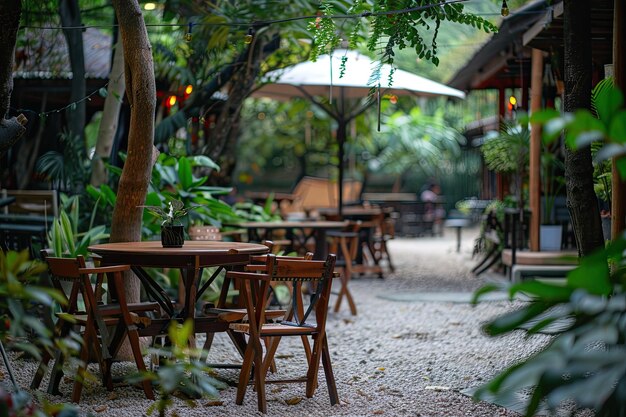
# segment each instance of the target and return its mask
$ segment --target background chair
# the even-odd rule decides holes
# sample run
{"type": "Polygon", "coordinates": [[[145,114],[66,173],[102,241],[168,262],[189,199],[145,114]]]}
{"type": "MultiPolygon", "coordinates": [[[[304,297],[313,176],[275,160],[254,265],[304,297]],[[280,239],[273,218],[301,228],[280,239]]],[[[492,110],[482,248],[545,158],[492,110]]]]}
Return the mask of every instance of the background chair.
{"type": "Polygon", "coordinates": [[[359,245],[359,231],[361,227],[361,221],[351,222],[341,231],[330,231],[326,233],[329,241],[329,247],[328,252],[337,255],[335,271],[339,273],[341,278],[341,287],[337,294],[338,296],[334,308],[335,313],[339,311],[344,296],[347,301],[352,315],[357,315],[357,310],[356,305],[348,287],[352,274],[354,261],[356,258],[359,245]]]}
{"type": "Polygon", "coordinates": [[[247,334],[249,338],[239,379],[236,403],[242,404],[252,371],[254,375],[254,384],[257,392],[258,408],[261,412],[267,412],[267,403],[265,393],[266,378],[269,362],[274,356],[268,352],[264,358],[260,338],[268,337],[277,342],[283,337],[294,336],[311,336],[313,340],[313,347],[310,359],[307,360],[308,369],[306,378],[286,380],[282,379],[279,383],[294,382],[306,382],[306,397],[312,397],[317,386],[317,379],[320,359],[322,362],[331,403],[336,405],[339,401],[332,368],[325,327],[330,293],[336,257],[330,254],[325,261],[279,259],[272,255],[266,255],[265,273],[243,272],[227,272],[228,277],[241,281],[241,294],[246,305],[249,321],[245,323],[233,323],[229,326],[235,331],[247,334]],[[290,282],[293,287],[292,305],[290,311],[293,315],[290,319],[287,315],[280,323],[266,323],[265,313],[270,293],[269,288],[272,281],[290,282]],[[316,284],[316,290],[310,297],[310,303],[305,302],[301,289],[303,282],[311,282],[316,284]],[[308,320],[314,312],[315,321],[308,320]]]}

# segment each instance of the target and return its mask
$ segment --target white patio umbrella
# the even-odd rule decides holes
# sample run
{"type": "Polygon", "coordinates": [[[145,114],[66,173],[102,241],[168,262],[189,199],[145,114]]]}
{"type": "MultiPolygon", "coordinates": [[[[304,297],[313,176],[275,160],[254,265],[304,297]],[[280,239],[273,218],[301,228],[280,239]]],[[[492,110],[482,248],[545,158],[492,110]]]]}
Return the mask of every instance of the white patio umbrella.
{"type": "Polygon", "coordinates": [[[338,124],[336,135],[339,147],[339,170],[338,209],[341,216],[343,201],[343,183],[344,147],[348,123],[378,101],[367,96],[372,88],[376,88],[381,97],[386,94],[428,97],[442,96],[463,99],[466,95],[461,91],[409,72],[398,69],[393,69],[392,84],[389,86],[389,77],[392,67],[386,64],[381,66],[378,79],[372,79],[373,71],[378,64],[366,56],[352,50],[335,50],[333,54],[320,56],[315,62],[308,61],[266,74],[263,85],[253,93],[253,97],[267,97],[285,101],[297,96],[309,99],[332,117],[338,124]],[[345,70],[341,78],[341,61],[345,59],[345,70]]]}

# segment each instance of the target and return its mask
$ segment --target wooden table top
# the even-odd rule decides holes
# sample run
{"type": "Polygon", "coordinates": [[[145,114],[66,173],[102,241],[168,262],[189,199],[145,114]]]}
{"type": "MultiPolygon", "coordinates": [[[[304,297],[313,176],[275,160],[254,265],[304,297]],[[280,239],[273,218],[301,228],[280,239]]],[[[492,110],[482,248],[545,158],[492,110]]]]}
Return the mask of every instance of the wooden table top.
{"type": "Polygon", "coordinates": [[[173,255],[183,255],[230,254],[234,253],[245,254],[256,254],[260,252],[267,252],[267,247],[260,244],[237,242],[209,241],[185,241],[184,246],[179,248],[163,247],[160,241],[145,241],[141,242],[124,242],[100,244],[89,246],[87,250],[99,254],[117,253],[138,254],[144,255],[146,254],[170,256],[173,255]]]}
{"type": "Polygon", "coordinates": [[[238,264],[247,263],[250,255],[264,254],[269,251],[268,247],[261,244],[237,242],[209,241],[185,241],[184,246],[179,248],[164,248],[160,241],[146,241],[142,242],[122,242],[93,245],[88,247],[89,251],[101,256],[110,264],[117,263],[148,267],[176,267],[197,269],[201,267],[238,264]]]}

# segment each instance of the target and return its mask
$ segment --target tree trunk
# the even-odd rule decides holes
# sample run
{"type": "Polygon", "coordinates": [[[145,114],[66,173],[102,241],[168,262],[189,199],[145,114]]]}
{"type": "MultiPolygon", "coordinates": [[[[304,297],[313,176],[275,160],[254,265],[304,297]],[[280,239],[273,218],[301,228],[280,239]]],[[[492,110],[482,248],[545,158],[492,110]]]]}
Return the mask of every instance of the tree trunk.
{"type": "MultiPolygon", "coordinates": [[[[592,83],[591,78],[592,63],[591,52],[590,8],[591,0],[564,0],[564,35],[565,83],[564,110],[569,113],[581,108],[590,108],[592,83]]],[[[565,168],[567,203],[571,218],[578,248],[579,256],[586,256],[595,250],[604,247],[604,243],[599,208],[593,185],[593,169],[590,146],[576,150],[565,148],[565,168]]]]}
{"type": "Polygon", "coordinates": [[[19,121],[17,118],[5,119],[9,108],[11,95],[13,87],[12,71],[13,71],[16,41],[22,7],[20,0],[8,0],[0,3],[0,24],[3,28],[0,32],[0,158],[22,137],[26,130],[24,126],[27,121],[25,117],[20,114],[19,121]]]}
{"type": "Polygon", "coordinates": [[[124,59],[122,42],[118,42],[115,46],[115,50],[112,67],[109,77],[109,82],[102,116],[99,128],[94,157],[92,161],[91,185],[96,187],[107,182],[107,173],[103,159],[110,156],[114,139],[118,126],[120,109],[123,101],[123,97],[125,90],[124,65],[124,59]]]}
{"type": "MultiPolygon", "coordinates": [[[[116,203],[113,213],[110,242],[141,241],[142,209],[137,206],[144,205],[154,160],[153,155],[154,114],[156,103],[156,92],[152,53],[140,7],[137,0],[112,0],[116,13],[124,52],[126,93],[131,109],[131,115],[126,159],[119,182],[116,203]]],[[[126,291],[129,302],[137,302],[139,298],[139,283],[136,278],[126,280],[127,284],[126,291]]]]}
{"type": "MultiPolygon", "coordinates": [[[[64,29],[63,32],[67,42],[72,74],[70,103],[74,103],[66,110],[67,123],[69,128],[69,134],[72,141],[77,140],[81,141],[83,155],[86,155],[86,149],[84,143],[84,130],[86,118],[86,105],[83,99],[86,95],[85,68],[83,40],[82,36],[83,32],[82,29],[64,29]]],[[[59,13],[62,25],[65,27],[77,28],[82,26],[80,10],[77,0],[59,0],[59,13]]],[[[85,186],[81,183],[80,188],[85,186]]]]}

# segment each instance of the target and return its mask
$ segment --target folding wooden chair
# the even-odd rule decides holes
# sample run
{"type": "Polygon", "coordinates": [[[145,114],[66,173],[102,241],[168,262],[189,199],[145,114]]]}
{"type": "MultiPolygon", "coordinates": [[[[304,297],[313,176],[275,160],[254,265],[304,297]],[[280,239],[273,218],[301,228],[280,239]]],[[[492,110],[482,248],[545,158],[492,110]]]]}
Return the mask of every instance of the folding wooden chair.
{"type": "Polygon", "coordinates": [[[341,287],[337,294],[338,296],[334,308],[335,313],[339,311],[344,295],[347,301],[352,315],[357,315],[357,309],[352,295],[349,290],[348,285],[352,276],[353,264],[356,257],[359,244],[359,231],[361,227],[361,221],[351,222],[343,231],[330,231],[326,233],[329,240],[329,253],[333,253],[337,255],[336,267],[335,270],[340,273],[341,281],[341,287]]]}
{"type": "MultiPolygon", "coordinates": [[[[125,336],[128,336],[137,367],[142,371],[146,370],[140,348],[137,330],[137,323],[142,322],[137,313],[159,312],[158,303],[141,303],[128,305],[125,299],[122,275],[131,268],[127,265],[88,268],[83,257],[69,258],[48,257],[44,249],[41,256],[48,264],[51,281],[54,287],[64,295],[67,302],[61,308],[55,328],[55,337],[60,338],[66,337],[75,325],[83,329],[81,346],[79,352],[80,363],[74,382],[71,401],[79,403],[91,347],[99,365],[102,376],[102,381],[108,390],[112,390],[111,364],[125,336]],[[105,304],[101,303],[104,277],[108,276],[108,294],[113,303],[105,304]],[[110,337],[107,326],[116,326],[115,335],[110,337]],[[96,282],[92,287],[91,274],[96,275],[96,282]],[[84,310],[78,305],[81,300],[84,305],[84,310]],[[69,283],[69,291],[65,291],[67,287],[63,282],[69,283]]],[[[50,394],[59,394],[58,387],[63,374],[63,366],[66,359],[62,350],[57,350],[48,388],[50,394]]],[[[45,373],[52,354],[46,350],[31,383],[32,390],[38,388],[45,373]]],[[[144,381],[143,386],[146,397],[150,399],[155,398],[149,381],[144,381]]]]}
{"type": "Polygon", "coordinates": [[[267,255],[264,273],[248,272],[227,272],[228,277],[241,281],[241,295],[245,301],[249,322],[231,323],[231,329],[249,336],[239,380],[236,400],[236,404],[242,404],[252,371],[258,402],[258,409],[265,413],[267,409],[265,390],[266,378],[267,372],[274,353],[268,352],[264,358],[261,338],[268,337],[278,341],[283,337],[296,336],[312,336],[313,346],[311,357],[307,361],[308,369],[306,378],[292,379],[276,381],[281,383],[294,382],[306,382],[306,397],[312,397],[317,386],[318,368],[322,360],[331,403],[336,405],[339,401],[332,368],[325,327],[330,293],[336,257],[330,254],[325,261],[283,259],[279,259],[272,255],[267,255]],[[278,323],[267,323],[265,313],[270,291],[269,288],[272,281],[290,282],[293,287],[292,307],[285,319],[278,323]],[[316,291],[311,295],[307,309],[301,288],[303,282],[311,282],[316,284],[316,291]],[[312,323],[309,319],[314,311],[315,319],[312,323]],[[257,291],[252,289],[258,285],[257,291]]]}
{"type": "MultiPolygon", "coordinates": [[[[218,320],[233,323],[239,322],[247,318],[247,309],[240,303],[241,307],[213,307],[209,306],[205,309],[204,313],[208,315],[217,315],[218,320]]],[[[250,257],[250,263],[244,268],[248,272],[266,272],[266,265],[267,255],[258,255],[250,257]]],[[[287,311],[283,309],[270,308],[270,301],[268,298],[268,302],[265,316],[268,321],[275,320],[284,317],[287,311]]],[[[240,335],[230,330],[227,333],[243,357],[246,343],[240,335]]],[[[214,333],[207,333],[203,349],[207,355],[212,344],[214,333]]],[[[285,258],[290,259],[310,260],[314,257],[312,253],[308,253],[301,257],[277,256],[278,260],[285,258]]],[[[267,246],[271,252],[274,246],[274,242],[265,240],[262,243],[267,246]]],[[[304,337],[304,348],[310,357],[310,346],[304,337]]],[[[271,364],[271,371],[275,373],[275,365],[271,364]]],[[[269,349],[269,343],[266,338],[266,345],[269,349]]],[[[218,368],[224,365],[213,365],[218,368]]],[[[289,286],[290,293],[294,290],[289,286]]],[[[230,279],[226,280],[230,283],[230,279]]]]}

